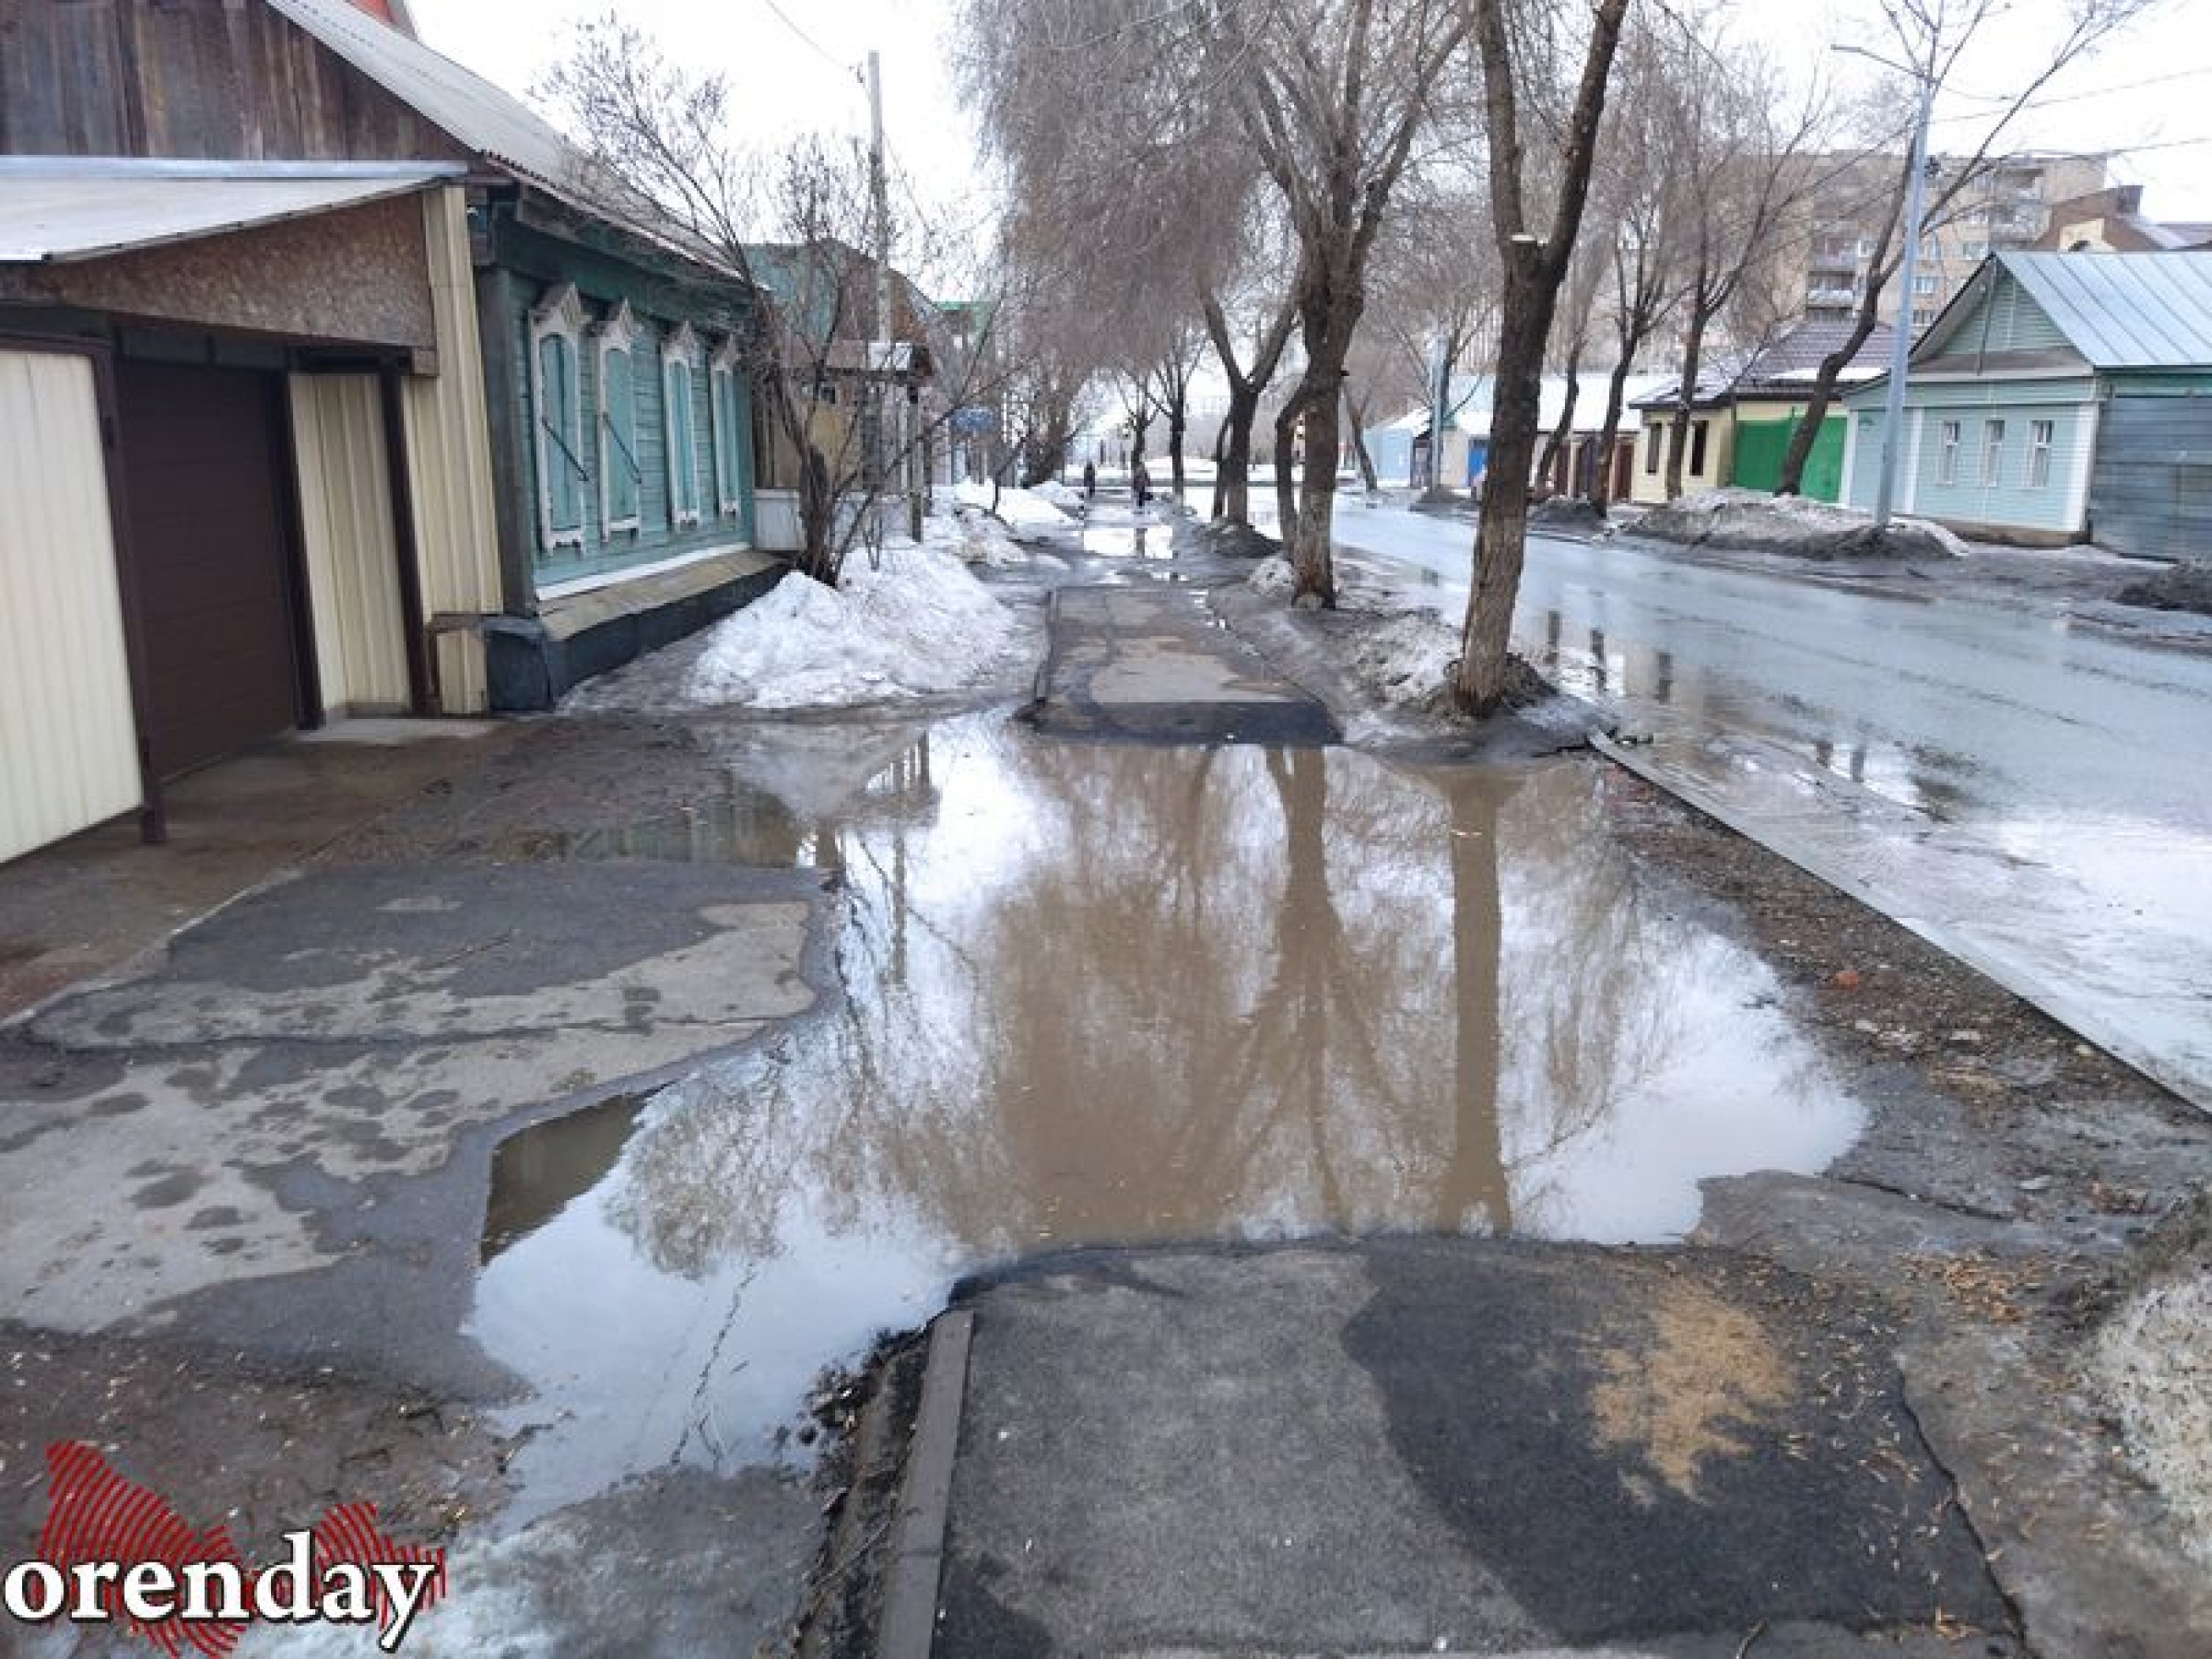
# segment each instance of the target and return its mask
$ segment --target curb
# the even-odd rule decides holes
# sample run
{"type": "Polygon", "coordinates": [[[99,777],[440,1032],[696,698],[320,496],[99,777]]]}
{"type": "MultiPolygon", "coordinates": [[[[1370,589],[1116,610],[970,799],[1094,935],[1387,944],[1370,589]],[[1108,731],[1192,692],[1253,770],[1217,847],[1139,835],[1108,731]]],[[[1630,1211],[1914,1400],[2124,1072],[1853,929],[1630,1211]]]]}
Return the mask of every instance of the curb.
{"type": "Polygon", "coordinates": [[[1735,811],[1704,788],[1684,781],[1601,733],[1591,734],[1589,746],[1615,763],[1820,880],[1860,902],[1990,980],[2199,1110],[2212,1114],[2212,1092],[2203,1081],[2170,1069],[2160,1056],[2143,1048],[2130,1036],[2010,962],[1999,958],[1940,923],[1898,913],[1873,886],[1735,811]]]}
{"type": "Polygon", "coordinates": [[[893,1517],[892,1556],[886,1572],[878,1652],[880,1659],[929,1659],[934,1640],[939,1587],[949,1519],[949,1506],[974,1320],[971,1309],[948,1310],[933,1322],[914,1437],[893,1517]]]}

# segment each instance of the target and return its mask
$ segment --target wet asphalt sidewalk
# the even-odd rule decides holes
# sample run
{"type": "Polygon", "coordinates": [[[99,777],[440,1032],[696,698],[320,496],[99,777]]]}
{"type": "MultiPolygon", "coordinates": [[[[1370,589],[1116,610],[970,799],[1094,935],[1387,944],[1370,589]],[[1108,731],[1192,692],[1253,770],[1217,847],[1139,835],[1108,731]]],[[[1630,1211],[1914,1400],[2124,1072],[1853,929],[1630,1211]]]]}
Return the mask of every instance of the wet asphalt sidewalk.
{"type": "MultiPolygon", "coordinates": [[[[933,1651],[967,1659],[1066,1655],[1506,1654],[1859,1655],[1875,1632],[1890,1654],[2016,1654],[2008,1608],[1906,1404],[1881,1316],[1837,1289],[1715,1253],[1633,1254],[1490,1241],[1394,1239],[1227,1254],[1175,1250],[1090,1255],[1034,1265],[975,1291],[933,1651]]],[[[921,1650],[894,1629],[886,1654],[921,1650]]]]}

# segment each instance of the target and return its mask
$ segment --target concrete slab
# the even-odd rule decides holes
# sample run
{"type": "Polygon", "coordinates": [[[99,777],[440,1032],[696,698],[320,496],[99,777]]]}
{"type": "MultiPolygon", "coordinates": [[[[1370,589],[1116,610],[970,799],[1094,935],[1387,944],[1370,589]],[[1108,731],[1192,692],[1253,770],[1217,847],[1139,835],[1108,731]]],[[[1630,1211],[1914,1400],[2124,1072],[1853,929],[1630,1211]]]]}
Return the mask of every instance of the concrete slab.
{"type": "Polygon", "coordinates": [[[1868,1631],[1923,1638],[1978,1627],[1990,1653],[2016,1653],[2008,1609],[1905,1407],[1886,1328],[1868,1304],[1790,1274],[1698,1251],[1658,1255],[1449,1238],[1256,1251],[1097,1253],[1036,1265],[979,1290],[936,1651],[957,1656],[1105,1653],[1727,1653],[1771,1629],[1778,1654],[1856,1651],[1868,1631]]]}
{"type": "Polygon", "coordinates": [[[1054,592],[1049,611],[1051,642],[1030,718],[1038,729],[1056,735],[1174,742],[1243,742],[1279,746],[1316,746],[1337,740],[1336,727],[1321,702],[1274,673],[1255,653],[1229,633],[1208,609],[1203,592],[1186,586],[1070,587],[1054,592]]]}
{"type": "Polygon", "coordinates": [[[1765,739],[1686,728],[1633,746],[1596,737],[1592,745],[1626,768],[1895,921],[2200,1108],[2212,1111],[2212,965],[2204,942],[2069,880],[2063,872],[1957,823],[1944,823],[1808,763],[1765,739]]]}

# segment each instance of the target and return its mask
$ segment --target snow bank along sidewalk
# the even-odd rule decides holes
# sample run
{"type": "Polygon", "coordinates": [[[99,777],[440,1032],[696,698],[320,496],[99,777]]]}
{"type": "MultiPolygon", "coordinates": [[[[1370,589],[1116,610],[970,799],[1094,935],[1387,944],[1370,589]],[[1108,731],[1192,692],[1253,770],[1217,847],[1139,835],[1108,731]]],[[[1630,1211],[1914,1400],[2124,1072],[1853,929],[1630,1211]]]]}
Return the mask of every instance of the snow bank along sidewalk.
{"type": "Polygon", "coordinates": [[[830,707],[954,690],[977,677],[1010,641],[1015,629],[1012,613],[974,580],[960,559],[940,545],[889,545],[875,556],[858,550],[848,556],[836,590],[794,571],[763,599],[718,624],[682,687],[682,701],[694,707],[738,704],[762,708],[830,707]]]}
{"type": "Polygon", "coordinates": [[[1856,509],[1729,486],[1687,495],[1638,518],[1629,532],[1641,538],[1713,549],[1772,552],[1814,559],[1945,559],[1967,555],[1967,545],[1954,533],[1928,521],[1900,519],[1878,532],[1869,515],[1856,509]]]}

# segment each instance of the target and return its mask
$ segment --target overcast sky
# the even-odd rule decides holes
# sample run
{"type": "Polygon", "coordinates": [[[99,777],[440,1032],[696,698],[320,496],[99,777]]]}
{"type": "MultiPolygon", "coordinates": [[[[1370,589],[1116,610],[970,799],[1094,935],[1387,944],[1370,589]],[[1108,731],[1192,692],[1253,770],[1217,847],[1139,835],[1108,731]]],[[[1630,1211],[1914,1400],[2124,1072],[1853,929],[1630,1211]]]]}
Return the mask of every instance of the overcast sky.
{"type": "MultiPolygon", "coordinates": [[[[971,203],[973,128],[956,99],[947,57],[951,0],[726,0],[708,9],[694,0],[614,0],[615,9],[683,57],[730,74],[757,135],[765,142],[798,128],[864,135],[868,104],[856,71],[871,47],[883,53],[886,129],[892,154],[915,178],[921,203],[971,203]]],[[[2168,0],[2150,18],[2052,84],[2045,102],[2011,132],[2009,146],[2115,151],[2114,179],[2145,185],[2144,210],[2154,218],[2212,221],[2212,124],[2203,114],[2212,97],[2212,36],[2202,3],[2168,0]]],[[[565,24],[605,13],[611,0],[410,0],[419,28],[428,43],[499,83],[524,94],[560,51],[565,24]]],[[[1972,148],[1978,117],[2020,85],[2047,52],[2065,0],[2017,0],[2002,26],[1978,44],[1939,106],[1933,143],[1937,149],[1972,148]]],[[[1847,40],[1880,48],[1869,0],[1741,2],[1737,26],[1747,37],[1765,39],[1785,64],[1806,75],[1819,66],[1850,76],[1869,66],[1826,52],[1827,42],[1847,40]]]]}

